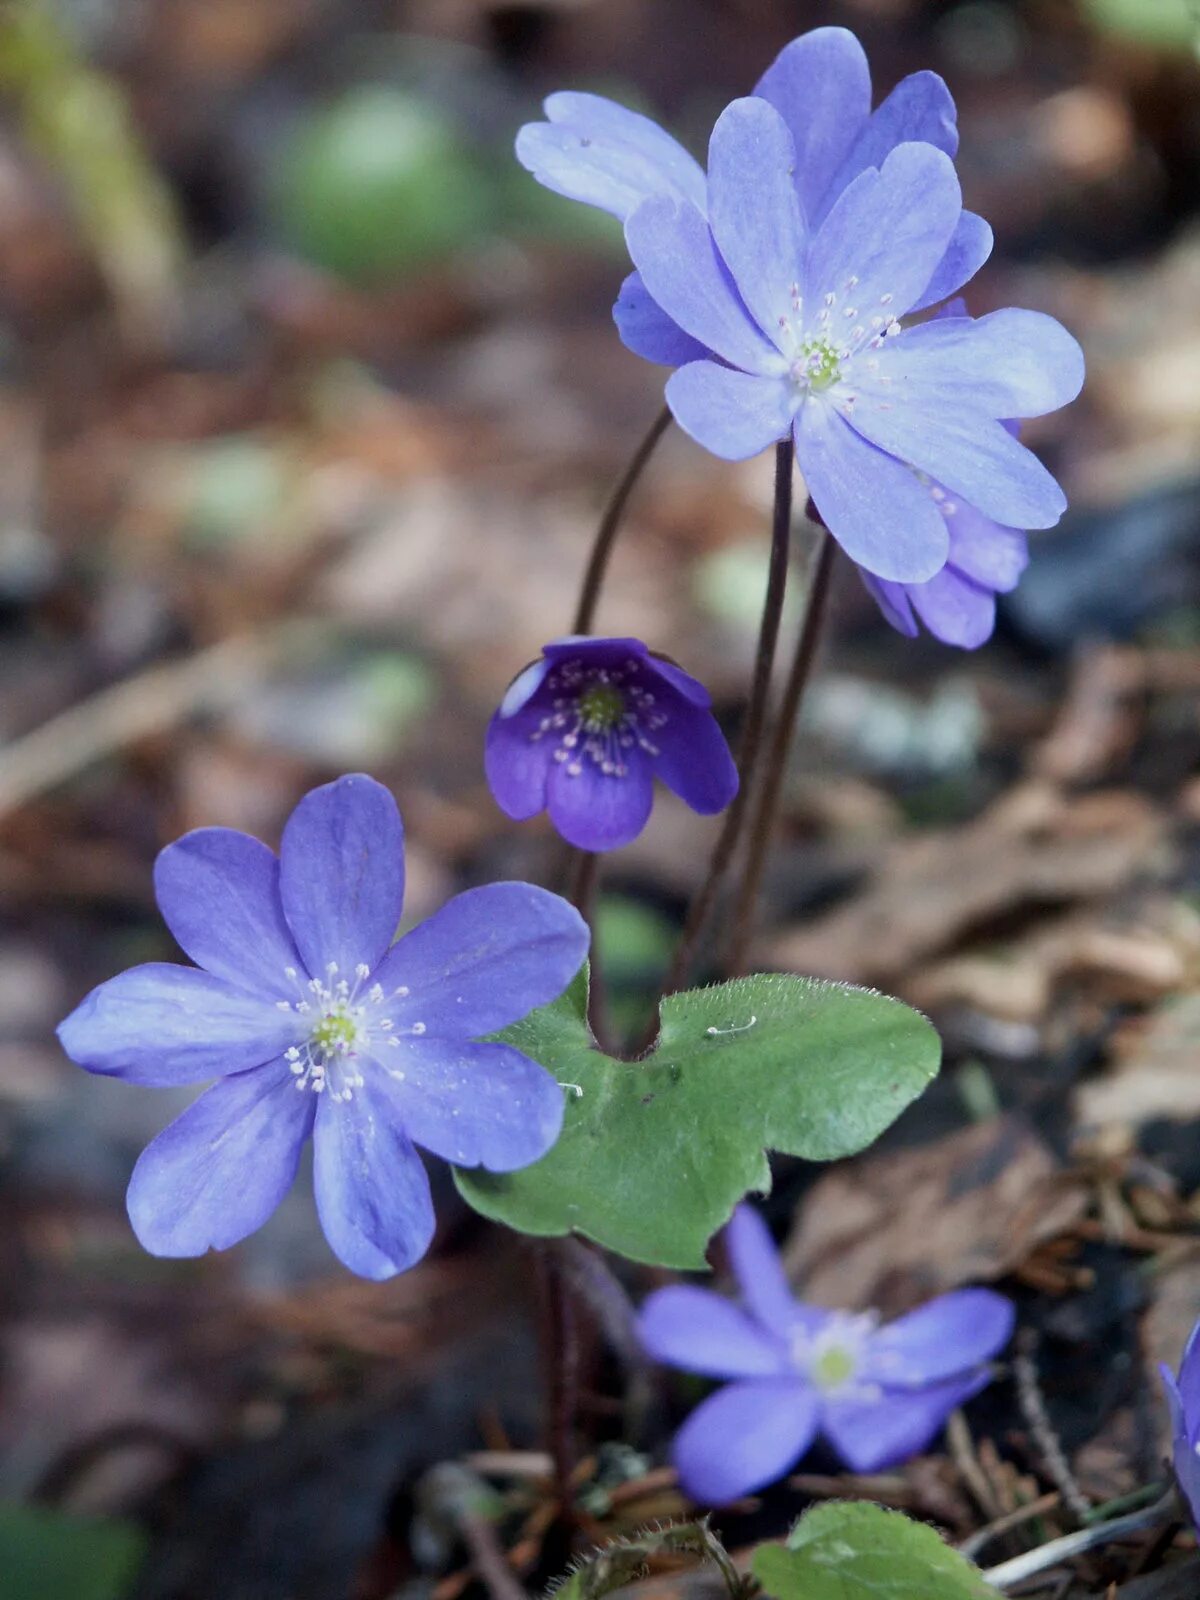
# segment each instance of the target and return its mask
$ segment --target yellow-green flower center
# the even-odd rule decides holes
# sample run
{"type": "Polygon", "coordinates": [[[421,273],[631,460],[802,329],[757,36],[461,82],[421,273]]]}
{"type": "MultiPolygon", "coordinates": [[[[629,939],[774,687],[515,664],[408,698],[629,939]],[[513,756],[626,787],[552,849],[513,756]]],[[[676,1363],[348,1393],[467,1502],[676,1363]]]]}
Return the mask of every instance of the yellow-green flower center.
{"type": "Polygon", "coordinates": [[[316,1055],[326,1056],[344,1053],[358,1041],[359,1029],[356,1019],[342,1006],[325,1013],[315,1025],[310,1035],[310,1045],[316,1055]]]}
{"type": "Polygon", "coordinates": [[[857,1365],[854,1353],[843,1346],[831,1345],[820,1351],[812,1361],[809,1368],[809,1376],[816,1387],[827,1391],[839,1389],[853,1376],[857,1365]]]}
{"type": "Polygon", "coordinates": [[[819,391],[826,390],[842,378],[839,351],[827,338],[809,336],[802,341],[799,354],[793,366],[793,371],[798,381],[803,381],[810,390],[819,391]]]}
{"type": "Polygon", "coordinates": [[[624,717],[626,709],[625,696],[609,682],[595,682],[583,690],[578,699],[578,713],[583,729],[589,733],[607,733],[619,725],[624,717]]]}

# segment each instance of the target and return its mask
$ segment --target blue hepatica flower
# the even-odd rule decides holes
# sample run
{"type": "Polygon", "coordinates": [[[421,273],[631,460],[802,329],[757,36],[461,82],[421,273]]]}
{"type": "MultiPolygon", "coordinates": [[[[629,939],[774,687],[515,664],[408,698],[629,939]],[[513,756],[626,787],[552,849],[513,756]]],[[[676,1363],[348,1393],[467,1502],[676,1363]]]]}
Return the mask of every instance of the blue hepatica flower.
{"type": "Polygon", "coordinates": [[[554,641],[510,686],[488,729],[485,756],[487,777],[497,804],[512,818],[523,821],[546,809],[555,828],[569,843],[588,851],[608,851],[628,843],[640,833],[651,813],[655,775],[697,812],[712,815],[727,806],[738,789],[737,773],[726,742],[712,714],[705,687],[673,663],[653,654],[637,639],[576,636],[554,641]]]}
{"type": "MultiPolygon", "coordinates": [[[[795,147],[794,180],[798,201],[811,230],[819,227],[843,189],[868,168],[877,167],[900,142],[925,141],[953,158],[958,146],[955,105],[942,78],[926,70],[905,77],[872,113],[870,70],[860,42],[846,29],[823,26],[789,42],[756,85],[754,95],[775,107],[787,126],[795,147]]],[[[613,213],[624,223],[647,198],[677,199],[707,215],[708,192],[704,170],[676,140],[651,120],[596,95],[565,92],[552,95],[544,102],[547,121],[522,127],[516,144],[517,157],[546,188],[613,213]]],[[[665,365],[680,366],[709,352],[658,305],[636,272],[624,284],[614,312],[622,339],[637,355],[665,365]]],[[[937,303],[969,280],[990,255],[993,234],[984,219],[962,211],[941,261],[910,310],[937,303]]]]}
{"type": "Polygon", "coordinates": [[[743,1305],[691,1285],[665,1288],[649,1296],[640,1315],[640,1340],[653,1358],[687,1371],[732,1381],[700,1403],[676,1436],[673,1453],[683,1487],[696,1501],[720,1505],[775,1481],[795,1464],[821,1432],[850,1471],[869,1473],[897,1464],[926,1447],[953,1411],[987,1384],[991,1375],[987,1364],[1011,1338],[1015,1312],[1007,1298],[980,1288],[948,1293],[882,1327],[874,1315],[826,1311],[794,1301],[765,1223],[745,1204],[735,1214],[724,1235],[743,1305]]]}
{"type": "Polygon", "coordinates": [[[257,839],[231,829],[207,828],[189,833],[159,854],[155,870],[157,900],[176,941],[198,966],[153,963],[131,969],[93,990],[57,1030],[68,1056],[91,1072],[163,1088],[220,1079],[146,1148],[136,1164],[128,1192],[129,1218],[142,1245],[157,1256],[194,1256],[237,1243],[267,1220],[291,1185],[306,1138],[313,1137],[315,1201],[327,1240],[346,1267],[367,1278],[387,1278],[423,1256],[435,1228],[429,1184],[416,1144],[454,1163],[504,1172],[533,1163],[556,1141],[562,1122],[563,1092],[549,1072],[510,1046],[475,1042],[560,995],[585,958],[589,933],[578,913],[560,897],[523,883],[500,883],[461,894],[393,945],[404,887],[403,830],[393,797],[371,778],[356,774],[314,790],[299,802],[284,830],[279,858],[257,839]]]}
{"type": "Polygon", "coordinates": [[[1170,1411],[1172,1426],[1173,1466],[1177,1484],[1185,1500],[1193,1525],[1200,1535],[1200,1324],[1196,1324],[1184,1350],[1177,1379],[1164,1364],[1160,1369],[1170,1411]]]}

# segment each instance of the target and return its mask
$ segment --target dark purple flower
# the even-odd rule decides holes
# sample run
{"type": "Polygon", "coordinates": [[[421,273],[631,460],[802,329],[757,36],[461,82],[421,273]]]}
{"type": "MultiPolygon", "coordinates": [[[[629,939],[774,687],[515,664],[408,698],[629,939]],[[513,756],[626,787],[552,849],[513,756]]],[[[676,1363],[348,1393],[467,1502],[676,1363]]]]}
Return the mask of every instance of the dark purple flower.
{"type": "Polygon", "coordinates": [[[136,967],[95,988],[57,1030],[67,1055],[90,1071],[144,1085],[173,1086],[220,1079],[146,1148],[136,1164],[127,1196],[130,1219],[142,1245],[156,1256],[193,1256],[228,1247],[260,1227],[293,1182],[303,1142],[313,1135],[315,1203],[328,1243],[351,1271],[378,1280],[411,1266],[427,1249],[435,1226],[428,1180],[415,1144],[457,1164],[504,1172],[533,1163],[556,1141],[562,1123],[563,1091],[547,1070],[508,1045],[476,1042],[559,996],[587,956],[588,928],[563,899],[524,883],[501,883],[463,893],[393,945],[404,888],[403,830],[394,798],[373,779],[356,774],[316,789],[299,802],[284,829],[279,858],[255,838],[223,827],[195,830],[160,852],[155,869],[156,897],[172,934],[197,967],[158,963],[136,967]]]}
{"type": "Polygon", "coordinates": [[[576,636],[553,641],[511,684],[488,728],[485,757],[487,778],[500,809],[516,820],[525,820],[546,809],[555,828],[571,844],[588,851],[608,851],[628,843],[640,833],[651,812],[655,774],[696,812],[712,815],[727,806],[737,791],[737,774],[729,749],[711,712],[711,698],[700,683],[635,639],[576,636]]]}
{"type": "Polygon", "coordinates": [[[640,1339],[651,1357],[684,1370],[731,1381],[702,1402],[683,1425],[673,1445],[682,1486],[696,1501],[719,1505],[769,1484],[788,1471],[821,1432],[850,1471],[869,1473],[897,1464],[926,1447],[953,1410],[988,1384],[988,1363],[1010,1339],[1015,1318],[1011,1302],[990,1290],[968,1289],[948,1293],[882,1327],[875,1315],[827,1311],[794,1300],[764,1221],[745,1204],[737,1209],[724,1237],[743,1301],[740,1306],[710,1291],[690,1286],[667,1287],[649,1296],[640,1315],[640,1339]]]}
{"type": "Polygon", "coordinates": [[[1185,1500],[1194,1526],[1200,1535],[1200,1322],[1191,1333],[1183,1353],[1177,1379],[1164,1364],[1160,1370],[1171,1414],[1174,1471],[1178,1486],[1185,1500]]]}

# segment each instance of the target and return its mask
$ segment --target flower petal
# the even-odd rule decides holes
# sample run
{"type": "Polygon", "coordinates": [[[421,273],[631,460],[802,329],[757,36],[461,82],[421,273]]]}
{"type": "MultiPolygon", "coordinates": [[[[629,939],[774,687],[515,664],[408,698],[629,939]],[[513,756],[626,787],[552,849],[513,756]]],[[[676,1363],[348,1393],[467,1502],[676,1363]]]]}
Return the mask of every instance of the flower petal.
{"type": "Polygon", "coordinates": [[[694,1410],[676,1436],[672,1453],[684,1490],[698,1502],[721,1505],[777,1480],[808,1450],[818,1423],[818,1398],[812,1389],[795,1377],[738,1381],[716,1392],[694,1410]]]}
{"type": "Polygon", "coordinates": [[[841,316],[853,309],[863,317],[900,317],[914,305],[930,281],[953,236],[962,210],[958,179],[949,157],[928,144],[902,144],[890,153],[880,170],[870,168],[859,175],[838,197],[812,243],[806,276],[805,303],[812,306],[825,299],[837,328],[841,316]]]}
{"type": "Polygon", "coordinates": [[[550,122],[529,124],[521,128],[516,139],[516,157],[547,189],[606,210],[622,220],[646,198],[662,194],[687,200],[702,209],[705,203],[705,173],[691,155],[654,121],[601,96],[577,92],[559,92],[547,98],[544,109],[550,122]]]}
{"type": "Polygon", "coordinates": [[[314,1190],[319,1219],[330,1246],[346,1267],[360,1276],[379,1281],[409,1268],[425,1254],[433,1237],[435,1221],[428,1179],[423,1165],[398,1116],[390,1087],[379,1079],[373,1078],[348,1101],[335,1102],[328,1094],[320,1095],[314,1132],[314,1190]]]}
{"type": "Polygon", "coordinates": [[[712,702],[711,697],[706,687],[674,662],[658,654],[649,656],[649,666],[669,686],[693,706],[703,709],[710,709],[712,702]]]}
{"type": "Polygon", "coordinates": [[[853,33],[844,28],[824,27],[811,30],[786,45],[758,83],[753,93],[774,106],[790,129],[796,152],[796,185],[805,212],[814,226],[820,219],[823,203],[837,172],[870,116],[871,89],[869,69],[863,48],[853,33]]]}
{"type": "Polygon", "coordinates": [[[747,308],[771,340],[783,349],[783,325],[799,319],[799,281],[803,275],[806,233],[793,178],[797,154],[784,120],[766,100],[752,97],[733,101],[716,121],[709,146],[708,209],[711,232],[747,308]]]}
{"type": "Polygon", "coordinates": [[[399,922],[404,888],[403,828],[395,800],[387,789],[367,776],[357,773],[313,790],[300,801],[285,826],[281,847],[281,893],[285,914],[310,975],[323,976],[331,963],[346,977],[360,964],[373,968],[389,947],[399,922]]]}
{"type": "Polygon", "coordinates": [[[889,381],[887,398],[898,408],[929,396],[946,405],[963,404],[997,419],[1041,416],[1067,404],[1079,394],[1084,376],[1084,357],[1076,340],[1053,318],[1038,312],[1009,308],[975,319],[967,317],[937,317],[887,340],[879,352],[878,373],[889,381]]]}
{"type": "Polygon", "coordinates": [[[1002,525],[976,511],[974,507],[959,502],[953,512],[946,514],[950,535],[949,563],[979,585],[1000,593],[1009,593],[1016,585],[1029,562],[1028,542],[1024,533],[1002,525]]]}
{"type": "Polygon", "coordinates": [[[920,631],[909,600],[907,586],[880,579],[858,566],[859,576],[888,623],[905,637],[916,638],[920,631]]]}
{"type": "Polygon", "coordinates": [[[782,358],[745,307],[725,265],[717,251],[704,216],[694,206],[665,199],[651,199],[640,205],[627,221],[625,231],[629,250],[647,292],[665,313],[688,334],[738,368],[751,372],[782,370],[782,358]]]}
{"type": "Polygon", "coordinates": [[[588,955],[589,929],[577,910],[562,897],[525,882],[498,882],[460,893],[397,942],[373,975],[387,993],[403,984],[410,994],[393,1014],[398,1022],[423,1022],[426,1037],[450,1040],[470,1040],[498,1031],[558,997],[576,975],[588,955]]]}
{"type": "Polygon", "coordinates": [[[981,587],[948,564],[942,571],[923,584],[909,586],[908,596],[929,633],[943,643],[965,649],[977,649],[990,638],[995,627],[996,603],[993,591],[981,587]]]}
{"type": "Polygon", "coordinates": [[[259,1228],[274,1211],[294,1181],[302,1146],[312,1128],[316,1096],[297,1092],[287,1064],[277,1061],[216,1083],[148,1145],[135,1165],[127,1195],[128,1214],[138,1241],[154,1256],[195,1257],[210,1249],[226,1249],[259,1228]]]}
{"type": "Polygon", "coordinates": [[[627,751],[625,776],[604,774],[590,758],[574,763],[554,763],[547,784],[549,817],[564,840],[580,849],[599,852],[615,849],[631,842],[643,829],[653,806],[653,786],[650,763],[640,750],[627,751]],[[578,766],[574,775],[570,766],[578,766]]]}
{"type": "Polygon", "coordinates": [[[907,76],[899,82],[863,125],[834,177],[814,225],[819,222],[842,191],[867,168],[881,168],[891,151],[907,141],[932,145],[952,159],[958,150],[958,134],[954,101],[943,79],[935,72],[925,70],[907,76]]]}
{"type": "Polygon", "coordinates": [[[772,1336],[736,1305],[711,1291],[688,1285],[676,1285],[655,1291],[646,1299],[638,1318],[639,1342],[654,1360],[679,1369],[718,1378],[777,1376],[788,1371],[787,1349],[780,1339],[772,1336]]]}
{"type": "Polygon", "coordinates": [[[870,1340],[863,1366],[863,1378],[889,1387],[922,1387],[966,1372],[995,1357],[1011,1339],[1015,1321],[1015,1310],[1008,1298],[985,1288],[969,1288],[946,1293],[879,1329],[870,1340]]]}
{"type": "Polygon", "coordinates": [[[554,1145],[562,1128],[564,1091],[547,1069],[512,1047],[497,1043],[463,1043],[447,1038],[404,1038],[396,1050],[378,1050],[375,1059],[387,1088],[376,1089],[373,1077],[370,1094],[387,1093],[397,1122],[414,1143],[461,1167],[481,1166],[494,1173],[518,1170],[536,1161],[554,1145]]]}
{"type": "Polygon", "coordinates": [[[175,1086],[243,1072],[276,1058],[299,1038],[298,1017],[283,1011],[269,998],[251,995],[199,969],[152,962],[129,970],[95,988],[58,1027],[58,1037],[68,1057],[89,1071],[153,1087],[175,1086]]]}
{"type": "Polygon", "coordinates": [[[547,713],[543,705],[533,704],[506,716],[500,711],[494,714],[487,729],[484,754],[485,775],[494,798],[502,811],[512,819],[520,821],[533,817],[545,808],[547,780],[555,746],[553,741],[539,736],[547,713]]]}
{"type": "Polygon", "coordinates": [[[1198,1321],[1187,1341],[1180,1363],[1178,1386],[1184,1410],[1189,1420],[1191,1441],[1195,1443],[1200,1436],[1200,1321],[1198,1321]]]}
{"type": "Polygon", "coordinates": [[[749,1204],[742,1203],[735,1210],[721,1237],[741,1296],[750,1313],[764,1326],[782,1337],[790,1337],[797,1327],[797,1315],[802,1309],[792,1294],[778,1251],[765,1221],[759,1212],[749,1204]]]}
{"type": "Polygon", "coordinates": [[[742,460],[750,458],[788,435],[795,403],[795,390],[783,377],[763,377],[740,372],[709,361],[697,361],[677,370],[666,383],[666,399],[677,422],[699,444],[724,460],[742,460]]]}
{"type": "Polygon", "coordinates": [[[651,297],[638,273],[634,272],[626,278],[613,308],[613,315],[621,340],[631,352],[655,364],[676,367],[708,356],[706,347],[679,328],[651,297]]]}
{"type": "Polygon", "coordinates": [[[963,211],[947,248],[932,277],[919,298],[909,310],[916,312],[937,304],[955,294],[975,276],[991,255],[994,241],[991,227],[983,218],[969,211],[963,211]]]}
{"type": "Polygon", "coordinates": [[[662,694],[659,706],[668,720],[650,735],[659,751],[652,763],[656,776],[694,811],[702,815],[711,815],[721,811],[733,800],[738,788],[738,772],[727,742],[711,712],[697,707],[677,695],[662,694]]]}
{"type": "Polygon", "coordinates": [[[1043,528],[1055,526],[1067,504],[1061,488],[1040,461],[1008,432],[999,421],[952,399],[914,394],[903,401],[888,391],[888,399],[880,403],[865,387],[849,419],[852,429],[869,442],[932,477],[987,516],[1007,526],[1017,528],[1043,528]]]}
{"type": "Polygon", "coordinates": [[[276,855],[260,841],[240,831],[215,826],[189,832],[160,852],[154,867],[155,892],[161,912],[178,944],[197,965],[239,988],[285,998],[294,996],[295,986],[285,975],[286,969],[303,967],[284,916],[279,889],[279,864],[276,855]]]}
{"type": "Polygon", "coordinates": [[[825,1400],[821,1429],[844,1464],[855,1473],[874,1473],[902,1463],[925,1448],[941,1430],[952,1411],[986,1386],[991,1375],[986,1370],[914,1391],[888,1390],[872,1401],[825,1400]]]}
{"type": "Polygon", "coordinates": [[[877,576],[897,582],[921,582],[933,576],[946,562],[950,539],[945,521],[930,494],[912,471],[892,456],[868,444],[848,422],[821,401],[809,399],[798,414],[795,433],[797,460],[808,490],[828,529],[853,561],[877,576]]]}

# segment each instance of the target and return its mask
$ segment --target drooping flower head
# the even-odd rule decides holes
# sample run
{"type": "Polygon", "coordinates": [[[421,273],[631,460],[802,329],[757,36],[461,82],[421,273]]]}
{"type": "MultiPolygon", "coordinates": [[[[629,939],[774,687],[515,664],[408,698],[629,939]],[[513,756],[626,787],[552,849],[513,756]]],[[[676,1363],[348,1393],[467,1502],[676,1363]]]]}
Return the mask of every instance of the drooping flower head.
{"type": "Polygon", "coordinates": [[[1172,1461],[1177,1484],[1185,1500],[1193,1525],[1200,1535],[1200,1322],[1191,1333],[1184,1350],[1177,1378],[1164,1364],[1160,1369],[1170,1411],[1172,1427],[1172,1461]]]}
{"type": "Polygon", "coordinates": [[[702,1288],[680,1285],[653,1292],[640,1311],[641,1343],[653,1358],[683,1370],[732,1381],[709,1396],[692,1413],[675,1438],[673,1453],[683,1487],[696,1501],[720,1505],[775,1481],[796,1463],[820,1432],[851,1471],[868,1474],[895,1465],[925,1448],[952,1411],[988,1384],[988,1363],[1011,1338],[1015,1313],[1008,1299],[984,1288],[953,1291],[884,1326],[875,1315],[827,1311],[794,1300],[764,1221],[746,1204],[734,1213],[724,1238],[741,1296],[740,1305],[702,1288]]]}
{"type": "Polygon", "coordinates": [[[727,806],[737,790],[737,773],[727,744],[713,716],[709,694],[697,680],[635,639],[577,636],[554,641],[512,682],[488,729],[485,758],[488,781],[501,810],[516,820],[525,820],[546,809],[555,828],[571,844],[588,851],[609,851],[632,841],[644,828],[652,807],[655,775],[698,813],[713,814],[727,806]]]}
{"type": "Polygon", "coordinates": [[[562,898],[525,883],[502,883],[464,892],[393,945],[404,888],[403,831],[395,800],[372,778],[356,774],[315,789],[300,801],[284,830],[279,856],[247,834],[219,827],[194,830],[161,852],[154,869],[157,900],[172,934],[196,967],[157,962],[133,968],[93,990],[57,1030],[66,1053],[87,1071],[162,1088],[220,1079],[142,1152],[129,1185],[127,1210],[144,1248],[161,1256],[194,1256],[231,1246],[261,1226],[293,1182],[302,1146],[313,1136],[315,1201],[326,1238],[343,1263],[361,1276],[381,1280],[409,1267],[425,1253],[435,1227],[429,1184],[416,1144],[453,1163],[505,1172],[534,1162],[557,1140],[564,1093],[547,1070],[506,1044],[476,1042],[560,995],[587,956],[588,928],[562,898]]]}

